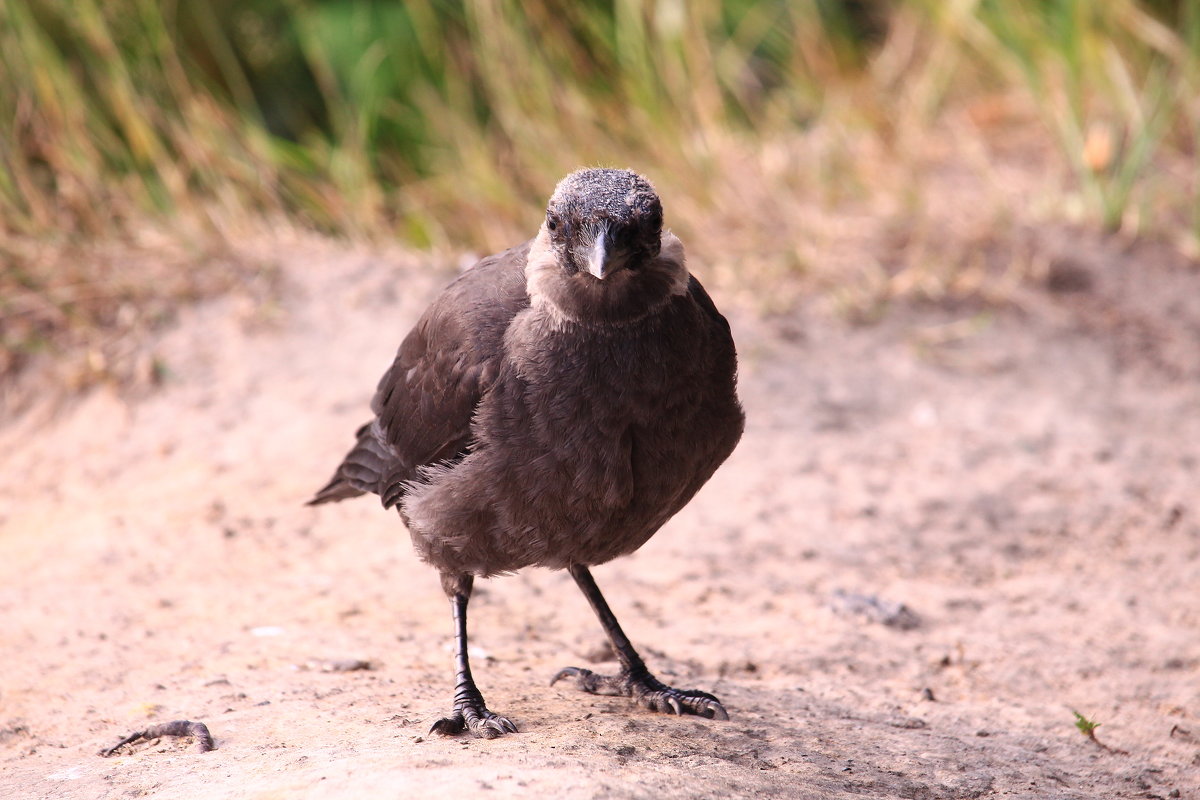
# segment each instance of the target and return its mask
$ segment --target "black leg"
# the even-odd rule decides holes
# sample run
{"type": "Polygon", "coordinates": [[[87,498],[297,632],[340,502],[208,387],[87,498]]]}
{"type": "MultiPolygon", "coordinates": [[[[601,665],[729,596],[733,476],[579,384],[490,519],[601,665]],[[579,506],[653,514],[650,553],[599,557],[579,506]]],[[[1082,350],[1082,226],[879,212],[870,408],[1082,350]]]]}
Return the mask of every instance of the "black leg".
{"type": "Polygon", "coordinates": [[[567,667],[555,675],[550,684],[567,677],[574,678],[579,689],[594,694],[631,696],[638,703],[652,710],[676,714],[690,713],[712,719],[728,720],[728,714],[717,698],[710,694],[696,690],[679,690],[662,683],[653,676],[624,633],[587,568],[581,565],[573,565],[568,569],[598,617],[616,652],[621,668],[617,676],[602,676],[584,668],[567,667]]]}
{"type": "Polygon", "coordinates": [[[455,628],[455,648],[456,682],[453,711],[450,716],[440,719],[431,726],[430,733],[455,735],[467,730],[477,736],[490,739],[511,732],[517,732],[516,726],[511,721],[488,710],[471,674],[467,649],[467,607],[473,584],[472,575],[442,574],[442,585],[450,599],[455,628]]]}

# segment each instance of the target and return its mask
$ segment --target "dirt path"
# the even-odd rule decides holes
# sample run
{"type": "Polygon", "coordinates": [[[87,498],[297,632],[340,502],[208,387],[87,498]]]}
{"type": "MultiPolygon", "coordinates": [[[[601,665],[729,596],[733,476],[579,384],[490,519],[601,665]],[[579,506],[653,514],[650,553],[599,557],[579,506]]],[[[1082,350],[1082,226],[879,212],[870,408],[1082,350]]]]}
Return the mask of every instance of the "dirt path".
{"type": "Polygon", "coordinates": [[[423,737],[450,699],[449,617],[434,573],[414,558],[400,522],[368,499],[313,510],[300,506],[340,458],[394,347],[445,276],[428,275],[413,256],[346,252],[333,243],[305,242],[286,250],[283,301],[269,316],[233,298],[193,308],[154,346],[170,372],[165,388],[134,404],[99,391],[59,415],[0,426],[0,798],[267,798],[422,797],[458,789],[495,797],[1018,797],[1039,798],[1200,797],[1200,411],[1200,275],[1148,251],[1119,252],[1113,244],[1072,245],[1081,280],[1030,292],[1017,310],[977,318],[959,309],[897,310],[878,326],[852,329],[816,308],[770,324],[732,307],[749,427],[740,449],[693,504],[635,556],[595,570],[620,619],[664,679],[718,693],[733,716],[728,724],[660,716],[545,684],[557,668],[603,657],[602,633],[566,575],[538,571],[483,583],[472,606],[476,673],[491,705],[521,726],[521,734],[490,742],[423,737]],[[219,749],[202,755],[171,739],[105,760],[95,753],[135,728],[184,717],[208,723],[219,749]],[[916,626],[889,625],[847,611],[838,590],[907,606],[916,626]],[[1101,723],[1095,744],[1074,730],[1072,708],[1101,723]],[[323,672],[325,660],[368,659],[372,670],[323,672]]]}

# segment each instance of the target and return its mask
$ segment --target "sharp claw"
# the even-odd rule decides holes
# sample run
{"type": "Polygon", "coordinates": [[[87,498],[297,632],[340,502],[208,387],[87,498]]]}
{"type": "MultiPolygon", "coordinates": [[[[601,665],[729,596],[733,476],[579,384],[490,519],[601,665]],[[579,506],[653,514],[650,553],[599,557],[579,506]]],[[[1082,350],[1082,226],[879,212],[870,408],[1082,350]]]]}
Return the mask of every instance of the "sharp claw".
{"type": "Polygon", "coordinates": [[[481,723],[478,727],[476,731],[479,736],[489,739],[496,738],[508,733],[517,733],[518,729],[512,721],[505,717],[497,716],[493,715],[481,723]]]}
{"type": "Polygon", "coordinates": [[[728,713],[720,703],[716,703],[712,708],[713,713],[711,718],[717,720],[727,721],[730,719],[728,713]]]}
{"type": "Polygon", "coordinates": [[[679,702],[675,697],[668,695],[666,698],[666,703],[674,715],[682,716],[683,712],[682,707],[679,702]]]}
{"type": "Polygon", "coordinates": [[[461,718],[446,717],[438,720],[433,723],[429,730],[429,735],[437,734],[451,736],[455,735],[461,732],[464,726],[461,718]]]}
{"type": "Polygon", "coordinates": [[[579,668],[573,667],[568,667],[560,670],[551,680],[549,685],[553,686],[557,682],[562,679],[568,677],[575,677],[579,675],[581,671],[579,668]]]}

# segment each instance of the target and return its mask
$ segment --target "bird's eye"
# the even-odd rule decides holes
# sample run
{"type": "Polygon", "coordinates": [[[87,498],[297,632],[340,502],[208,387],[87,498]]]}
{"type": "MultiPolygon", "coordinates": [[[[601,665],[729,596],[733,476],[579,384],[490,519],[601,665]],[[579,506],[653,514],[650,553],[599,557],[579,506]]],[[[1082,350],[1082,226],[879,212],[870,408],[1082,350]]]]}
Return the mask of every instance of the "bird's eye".
{"type": "Polygon", "coordinates": [[[548,230],[553,232],[557,229],[558,225],[558,221],[556,217],[552,216],[548,216],[546,222],[548,230]]]}

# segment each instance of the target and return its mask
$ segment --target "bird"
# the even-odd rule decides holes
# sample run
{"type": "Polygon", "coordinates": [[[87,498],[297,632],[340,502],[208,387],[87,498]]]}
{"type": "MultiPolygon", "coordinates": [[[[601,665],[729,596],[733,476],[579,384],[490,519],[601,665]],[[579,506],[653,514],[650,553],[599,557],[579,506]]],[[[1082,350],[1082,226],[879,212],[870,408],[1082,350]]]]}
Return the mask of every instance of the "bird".
{"type": "Polygon", "coordinates": [[[307,504],[315,505],[373,493],[401,515],[419,557],[438,570],[454,623],[455,689],[451,714],[434,722],[429,733],[493,738],[518,731],[515,722],[488,709],[470,670],[466,612],[475,579],[510,574],[530,566],[567,570],[596,613],[621,666],[614,676],[576,667],[562,668],[550,683],[567,680],[586,693],[626,696],[649,710],[727,720],[728,712],[712,693],[674,688],[656,679],[622,630],[589,570],[638,549],[694,496],[733,451],[743,432],[745,416],[737,394],[737,356],[729,325],[686,265],[682,242],[664,226],[662,202],[649,180],[628,169],[590,168],[571,172],[556,185],[535,238],[475,263],[440,292],[403,341],[370,402],[374,418],[357,430],[355,443],[330,480],[307,504]]]}

